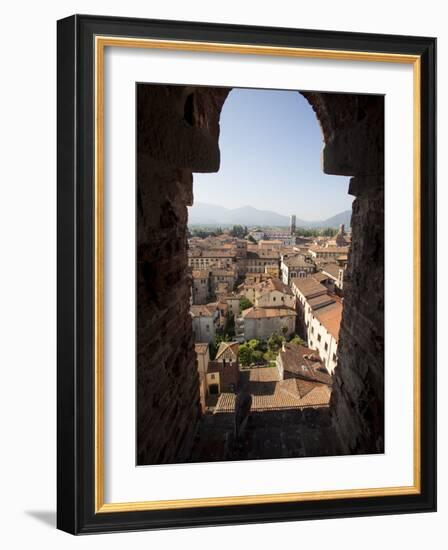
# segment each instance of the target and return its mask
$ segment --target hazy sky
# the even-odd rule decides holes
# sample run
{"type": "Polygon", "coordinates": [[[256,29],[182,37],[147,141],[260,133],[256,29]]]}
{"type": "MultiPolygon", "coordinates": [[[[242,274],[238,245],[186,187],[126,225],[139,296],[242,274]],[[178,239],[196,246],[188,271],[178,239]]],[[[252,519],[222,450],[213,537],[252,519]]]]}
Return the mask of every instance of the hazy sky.
{"type": "Polygon", "coordinates": [[[234,89],[225,102],[220,119],[221,129],[220,137],[221,165],[219,172],[212,174],[194,174],[194,201],[220,205],[229,208],[234,208],[249,205],[260,209],[271,210],[284,215],[296,214],[298,218],[311,221],[325,219],[350,208],[353,198],[347,194],[349,178],[344,177],[324,175],[321,168],[322,134],[313,110],[303,96],[293,91],[234,89]]]}

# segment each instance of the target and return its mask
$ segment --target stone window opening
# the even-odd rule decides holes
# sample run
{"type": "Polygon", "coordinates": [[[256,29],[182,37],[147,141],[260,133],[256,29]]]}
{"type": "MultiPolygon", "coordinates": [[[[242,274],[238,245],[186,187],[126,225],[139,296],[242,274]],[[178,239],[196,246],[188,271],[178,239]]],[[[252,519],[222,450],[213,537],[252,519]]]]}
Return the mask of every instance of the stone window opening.
{"type": "MultiPolygon", "coordinates": [[[[138,211],[137,234],[138,258],[137,275],[139,315],[137,319],[139,333],[147,340],[137,342],[137,387],[146,387],[148,377],[154,376],[151,354],[146,351],[160,344],[160,378],[164,377],[183,424],[178,433],[182,440],[171,439],[160,453],[151,448],[150,425],[156,426],[165,413],[163,407],[155,408],[151,401],[137,397],[137,464],[148,464],[163,453],[165,462],[182,459],[178,449],[188,455],[188,441],[193,440],[194,427],[200,414],[195,393],[177,398],[177,388],[194,388],[194,340],[189,312],[189,291],[191,283],[187,277],[187,206],[193,203],[193,172],[217,172],[219,168],[219,119],[221,110],[230,89],[198,87],[188,94],[179,113],[179,98],[184,92],[184,86],[144,85],[137,86],[138,131],[137,142],[137,183],[142,209],[138,211]],[[166,311],[177,315],[177,334],[167,335],[153,321],[166,311]],[[167,277],[157,277],[161,264],[167,277]],[[177,280],[175,295],[169,282],[177,280]],[[165,117],[173,122],[168,125],[159,123],[165,117]],[[172,377],[175,364],[180,375],[172,377]],[[172,114],[177,109],[178,127],[172,114]],[[182,346],[178,345],[179,334],[183,334],[182,346]]],[[[325,173],[350,177],[349,193],[355,197],[352,213],[352,244],[347,267],[347,284],[338,347],[338,365],[334,375],[339,381],[334,385],[330,408],[335,417],[334,428],[342,454],[384,452],[383,392],[384,376],[383,309],[373,308],[369,293],[375,298],[374,290],[384,283],[384,265],[380,262],[374,263],[371,258],[382,258],[384,251],[383,217],[384,209],[384,98],[377,96],[307,92],[302,94],[311,105],[321,126],[324,144],[322,166],[325,173]],[[371,394],[378,395],[378,404],[364,398],[371,394]]]]}

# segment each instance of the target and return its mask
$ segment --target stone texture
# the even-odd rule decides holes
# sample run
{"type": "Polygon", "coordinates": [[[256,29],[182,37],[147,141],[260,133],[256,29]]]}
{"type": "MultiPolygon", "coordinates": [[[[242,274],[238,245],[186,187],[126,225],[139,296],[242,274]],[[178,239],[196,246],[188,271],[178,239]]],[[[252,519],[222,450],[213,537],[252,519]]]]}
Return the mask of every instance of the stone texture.
{"type": "Polygon", "coordinates": [[[314,110],[320,123],[324,138],[325,144],[323,155],[323,171],[328,174],[353,176],[358,175],[372,175],[383,174],[384,150],[384,101],[383,96],[371,95],[308,93],[302,93],[310,103],[314,110]]]}
{"type": "Polygon", "coordinates": [[[335,429],[339,437],[342,453],[367,453],[384,451],[384,185],[383,176],[375,178],[353,178],[350,185],[351,189],[357,188],[359,193],[353,204],[352,217],[352,244],[346,274],[344,280],[344,305],[338,352],[339,357],[335,375],[335,384],[330,405],[333,415],[335,429]]]}
{"type": "Polygon", "coordinates": [[[228,90],[191,89],[173,86],[137,86],[137,259],[137,464],[162,463],[184,461],[189,455],[200,411],[199,402],[199,381],[196,367],[191,318],[189,314],[190,282],[187,266],[187,206],[193,203],[192,182],[192,171],[216,171],[219,167],[219,113],[228,90]]]}

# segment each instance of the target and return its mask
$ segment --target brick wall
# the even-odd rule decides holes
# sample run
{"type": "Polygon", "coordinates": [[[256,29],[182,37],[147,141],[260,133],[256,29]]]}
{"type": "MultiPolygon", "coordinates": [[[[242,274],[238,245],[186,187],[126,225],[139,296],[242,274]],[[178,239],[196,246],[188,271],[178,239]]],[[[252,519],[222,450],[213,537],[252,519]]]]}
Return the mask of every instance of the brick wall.
{"type": "Polygon", "coordinates": [[[162,463],[182,461],[189,455],[197,421],[200,414],[199,383],[195,360],[191,318],[189,314],[190,282],[187,266],[187,205],[192,205],[192,171],[215,171],[219,168],[218,123],[220,109],[229,90],[210,91],[205,88],[196,92],[185,87],[140,85],[137,90],[137,248],[137,459],[139,464],[162,463]]]}

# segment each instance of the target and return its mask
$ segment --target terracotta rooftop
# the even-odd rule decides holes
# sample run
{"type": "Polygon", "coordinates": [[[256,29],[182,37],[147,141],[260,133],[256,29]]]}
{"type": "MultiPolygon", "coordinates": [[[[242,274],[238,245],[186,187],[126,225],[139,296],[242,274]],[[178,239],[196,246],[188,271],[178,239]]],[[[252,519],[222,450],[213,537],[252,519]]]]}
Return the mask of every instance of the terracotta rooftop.
{"type": "Polygon", "coordinates": [[[341,302],[337,301],[332,304],[317,310],[315,313],[315,315],[321,323],[332,336],[338,341],[341,321],[342,315],[343,306],[341,302]]]}
{"type": "Polygon", "coordinates": [[[250,382],[276,382],[280,380],[279,375],[278,369],[275,367],[260,367],[258,368],[254,368],[250,369],[249,374],[248,372],[250,382]]]}
{"type": "Polygon", "coordinates": [[[291,267],[309,267],[313,265],[309,262],[306,261],[302,254],[301,255],[300,253],[293,256],[289,256],[283,260],[283,262],[286,266],[291,267]]]}
{"type": "MultiPolygon", "coordinates": [[[[268,411],[280,411],[290,409],[301,409],[311,407],[328,407],[331,393],[331,389],[327,386],[322,384],[315,384],[306,391],[299,391],[296,379],[280,380],[274,383],[273,393],[265,394],[253,394],[252,397],[251,411],[257,412],[268,411]]],[[[235,394],[231,393],[224,393],[220,395],[213,414],[226,413],[233,413],[235,408],[235,394]]]]}
{"type": "Polygon", "coordinates": [[[216,310],[218,307],[219,302],[217,301],[215,302],[208,303],[204,306],[209,312],[209,314],[213,314],[216,310]]]}
{"type": "Polygon", "coordinates": [[[211,271],[212,276],[218,276],[235,277],[235,271],[231,269],[224,269],[216,268],[212,268],[211,271]]]}
{"type": "Polygon", "coordinates": [[[323,369],[325,369],[317,351],[298,344],[287,343],[284,348],[279,353],[279,358],[285,371],[289,372],[302,379],[329,385],[332,385],[332,377],[323,369]]]}
{"type": "Polygon", "coordinates": [[[202,250],[202,257],[232,257],[235,255],[233,250],[228,250],[220,248],[218,249],[206,249],[202,250]]]}
{"type": "Polygon", "coordinates": [[[289,295],[293,295],[292,291],[289,286],[285,285],[279,278],[271,278],[257,284],[257,288],[261,293],[265,292],[269,292],[273,290],[276,290],[285,294],[289,295]]]}
{"type": "Polygon", "coordinates": [[[248,250],[247,254],[247,258],[250,259],[270,259],[277,260],[279,256],[279,254],[277,250],[269,249],[271,250],[260,250],[256,251],[248,250]]]}
{"type": "Polygon", "coordinates": [[[328,279],[328,276],[321,272],[316,272],[318,273],[314,273],[310,276],[318,282],[320,283],[328,279]]]}
{"type": "Polygon", "coordinates": [[[224,353],[228,351],[231,352],[235,359],[235,360],[238,358],[239,344],[238,342],[221,342],[215,357],[215,360],[218,360],[224,353]]]}
{"type": "Polygon", "coordinates": [[[312,277],[300,278],[295,278],[292,283],[302,295],[306,298],[317,296],[321,294],[327,294],[327,289],[315,279],[311,276],[312,277]]]}
{"type": "Polygon", "coordinates": [[[349,247],[347,246],[326,246],[312,245],[309,249],[315,252],[330,253],[336,253],[343,254],[348,253],[349,247]]]}
{"type": "Polygon", "coordinates": [[[283,241],[278,239],[271,239],[269,240],[260,240],[259,243],[260,246],[268,244],[277,245],[281,245],[283,241]]]}
{"type": "Polygon", "coordinates": [[[191,305],[190,308],[190,312],[193,317],[207,316],[208,317],[212,316],[211,312],[206,305],[191,305]]]}
{"type": "Polygon", "coordinates": [[[242,317],[250,319],[273,318],[278,317],[297,316],[296,312],[291,308],[283,307],[279,308],[273,307],[252,307],[247,309],[242,312],[242,317]]]}
{"type": "Polygon", "coordinates": [[[209,270],[193,270],[192,272],[192,276],[195,280],[196,279],[208,278],[209,274],[209,270]]]}
{"type": "Polygon", "coordinates": [[[330,294],[324,294],[326,295],[321,295],[308,299],[307,301],[310,306],[313,310],[317,310],[321,308],[329,305],[335,302],[335,301],[332,296],[328,295],[330,294]]]}
{"type": "Polygon", "coordinates": [[[338,279],[339,277],[339,271],[341,267],[334,263],[330,263],[325,265],[322,269],[322,271],[326,273],[332,277],[333,278],[338,279]]]}

